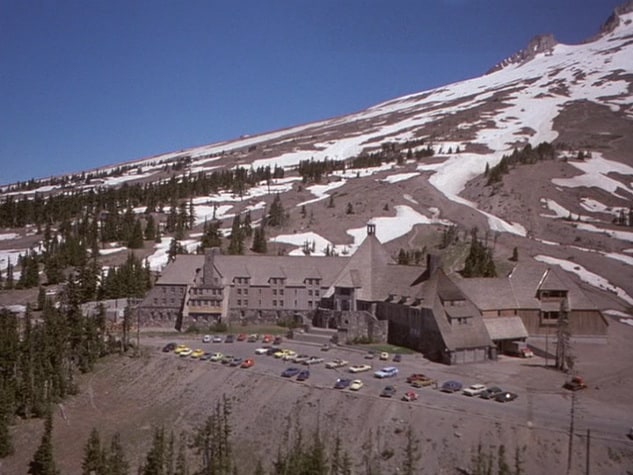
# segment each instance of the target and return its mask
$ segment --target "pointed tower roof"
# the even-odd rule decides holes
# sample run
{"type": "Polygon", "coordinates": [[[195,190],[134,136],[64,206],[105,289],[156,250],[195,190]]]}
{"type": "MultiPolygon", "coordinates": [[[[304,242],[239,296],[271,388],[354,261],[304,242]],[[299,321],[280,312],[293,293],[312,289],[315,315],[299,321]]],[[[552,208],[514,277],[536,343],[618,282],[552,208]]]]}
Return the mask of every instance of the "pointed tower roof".
{"type": "Polygon", "coordinates": [[[384,293],[380,290],[382,278],[386,271],[387,266],[395,264],[395,262],[376,237],[374,224],[368,224],[367,229],[367,236],[335,279],[330,290],[333,291],[334,287],[345,287],[358,289],[357,299],[369,301],[381,300],[385,298],[384,293]]]}

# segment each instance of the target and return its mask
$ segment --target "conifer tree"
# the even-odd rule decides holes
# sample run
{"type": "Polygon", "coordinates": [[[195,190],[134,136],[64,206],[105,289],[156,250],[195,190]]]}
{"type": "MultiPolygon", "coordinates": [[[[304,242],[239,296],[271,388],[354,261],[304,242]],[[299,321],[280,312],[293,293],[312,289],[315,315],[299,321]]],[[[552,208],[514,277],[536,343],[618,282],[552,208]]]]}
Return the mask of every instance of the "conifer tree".
{"type": "Polygon", "coordinates": [[[105,475],[105,454],[102,448],[99,433],[96,428],[93,428],[91,432],[88,440],[84,448],[84,454],[82,462],[82,475],[105,475]]]}
{"type": "Polygon", "coordinates": [[[107,455],[107,475],[128,475],[129,471],[129,463],[127,462],[121,442],[119,433],[115,433],[111,442],[109,452],[107,455]]]}
{"type": "Polygon", "coordinates": [[[244,247],[243,234],[241,226],[240,214],[239,213],[235,215],[233,220],[232,227],[228,249],[228,254],[233,255],[242,255],[244,252],[244,247]]]}
{"type": "Polygon", "coordinates": [[[58,475],[59,473],[54,460],[52,442],[52,430],[53,426],[51,409],[49,407],[44,424],[44,432],[40,443],[29,465],[28,475],[58,475]]]}

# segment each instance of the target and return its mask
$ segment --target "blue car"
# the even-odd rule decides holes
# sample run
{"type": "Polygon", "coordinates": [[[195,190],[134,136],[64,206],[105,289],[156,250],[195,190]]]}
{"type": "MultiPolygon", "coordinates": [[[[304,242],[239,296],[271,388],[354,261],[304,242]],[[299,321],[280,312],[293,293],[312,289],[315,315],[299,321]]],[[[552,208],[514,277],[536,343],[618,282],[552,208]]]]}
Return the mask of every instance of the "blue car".
{"type": "Polygon", "coordinates": [[[336,389],[344,389],[350,386],[352,379],[340,378],[336,380],[334,387],[336,389]]]}
{"type": "Polygon", "coordinates": [[[377,378],[381,379],[386,378],[393,377],[397,376],[399,372],[398,368],[394,367],[385,367],[380,370],[375,372],[374,375],[377,378]]]}
{"type": "Polygon", "coordinates": [[[298,368],[294,367],[289,367],[281,373],[282,378],[283,377],[290,378],[296,376],[302,371],[298,368]]]}
{"type": "Polygon", "coordinates": [[[297,380],[299,381],[303,381],[307,380],[310,376],[310,371],[308,370],[301,370],[297,376],[297,380]]]}
{"type": "Polygon", "coordinates": [[[452,393],[457,392],[461,390],[463,386],[461,382],[452,380],[443,383],[440,390],[447,393],[452,393]]]}

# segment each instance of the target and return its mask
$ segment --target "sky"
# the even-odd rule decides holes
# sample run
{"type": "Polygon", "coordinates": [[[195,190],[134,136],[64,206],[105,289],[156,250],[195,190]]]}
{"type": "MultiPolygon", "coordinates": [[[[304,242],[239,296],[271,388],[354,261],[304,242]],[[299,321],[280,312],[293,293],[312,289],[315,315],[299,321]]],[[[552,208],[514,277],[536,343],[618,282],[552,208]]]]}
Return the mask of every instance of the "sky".
{"type": "Polygon", "coordinates": [[[560,43],[576,44],[594,35],[621,0],[189,0],[185,1],[147,0],[0,0],[0,184],[76,172],[306,123],[359,111],[383,101],[481,75],[495,64],[526,46],[532,36],[552,32],[560,43]]]}

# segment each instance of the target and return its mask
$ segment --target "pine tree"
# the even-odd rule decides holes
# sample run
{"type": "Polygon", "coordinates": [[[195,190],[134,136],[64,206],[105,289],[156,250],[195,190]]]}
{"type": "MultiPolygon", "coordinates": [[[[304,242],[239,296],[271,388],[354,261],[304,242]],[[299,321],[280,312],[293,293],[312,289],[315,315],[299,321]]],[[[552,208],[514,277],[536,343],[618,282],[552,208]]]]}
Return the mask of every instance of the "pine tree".
{"type": "Polygon", "coordinates": [[[107,475],[128,475],[129,471],[129,463],[127,462],[121,442],[119,433],[115,433],[111,442],[109,452],[107,455],[107,475]]]}
{"type": "Polygon", "coordinates": [[[58,475],[59,473],[56,467],[53,455],[52,438],[52,430],[53,426],[52,417],[52,413],[49,407],[45,420],[44,431],[41,441],[29,465],[28,475],[58,475]]]}
{"type": "Polygon", "coordinates": [[[149,214],[146,219],[146,224],[145,228],[144,235],[145,240],[149,240],[153,241],[155,239],[156,235],[156,226],[154,218],[152,214],[149,214]]]}
{"type": "Polygon", "coordinates": [[[252,247],[252,251],[257,253],[264,254],[267,252],[267,243],[264,228],[260,226],[254,230],[253,243],[252,247]]]}
{"type": "Polygon", "coordinates": [[[154,430],[152,445],[146,456],[146,461],[142,468],[141,473],[143,475],[167,475],[165,468],[165,462],[166,448],[164,432],[164,428],[161,427],[154,430]]]}
{"type": "Polygon", "coordinates": [[[244,239],[242,230],[241,226],[240,215],[239,213],[234,216],[232,227],[230,239],[228,249],[228,254],[233,255],[240,255],[244,254],[244,244],[243,239],[244,239]]]}
{"type": "Polygon", "coordinates": [[[276,194],[270,207],[269,214],[268,213],[266,224],[275,227],[279,227],[284,225],[286,221],[286,214],[279,194],[276,194]]]}
{"type": "Polygon", "coordinates": [[[12,454],[14,450],[9,426],[12,414],[12,407],[7,388],[2,380],[0,380],[0,459],[12,454]]]}
{"type": "Polygon", "coordinates": [[[99,433],[96,428],[93,428],[91,432],[88,440],[84,448],[84,454],[82,464],[82,475],[105,475],[105,455],[101,445],[99,433]]]}

